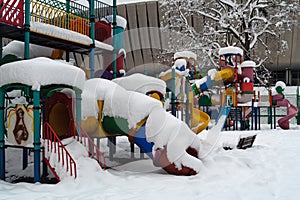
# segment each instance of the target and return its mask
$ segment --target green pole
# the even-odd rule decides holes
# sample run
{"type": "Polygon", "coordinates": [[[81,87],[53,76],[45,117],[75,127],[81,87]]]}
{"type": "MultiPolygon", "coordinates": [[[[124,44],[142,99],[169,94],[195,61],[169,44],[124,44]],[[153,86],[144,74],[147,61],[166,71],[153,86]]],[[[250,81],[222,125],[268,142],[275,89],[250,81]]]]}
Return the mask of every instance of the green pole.
{"type": "Polygon", "coordinates": [[[79,90],[74,91],[76,92],[76,118],[77,124],[76,122],[77,126],[77,134],[80,135],[81,131],[81,99],[82,101],[81,96],[81,91],[79,90]]]}
{"type": "Polygon", "coordinates": [[[89,63],[91,71],[91,78],[94,78],[94,73],[95,57],[95,5],[93,0],[92,0],[88,2],[90,2],[90,36],[93,42],[90,52],[90,61],[89,63]]]}
{"type": "MultiPolygon", "coordinates": [[[[67,14],[70,14],[70,0],[66,0],[66,10],[67,14]]],[[[66,29],[69,29],[69,22],[70,18],[69,20],[69,15],[67,15],[66,18],[66,29]]]]}
{"type": "Polygon", "coordinates": [[[171,112],[173,116],[176,116],[175,101],[176,98],[175,93],[175,68],[172,68],[172,72],[171,85],[171,112]]]}
{"type": "Polygon", "coordinates": [[[25,19],[24,30],[25,32],[24,37],[25,35],[24,42],[24,59],[29,59],[30,55],[29,49],[30,41],[30,0],[25,0],[25,19]]]}
{"type": "Polygon", "coordinates": [[[113,54],[113,78],[117,78],[117,60],[116,62],[117,57],[116,46],[117,46],[116,41],[117,43],[117,38],[115,36],[117,33],[117,4],[116,0],[113,0],[113,24],[112,22],[113,28],[113,45],[114,49],[113,54]]]}
{"type": "Polygon", "coordinates": [[[34,115],[34,143],[33,141],[34,149],[34,182],[39,182],[40,180],[40,151],[41,147],[40,138],[40,127],[41,123],[40,116],[40,92],[35,90],[34,92],[33,90],[33,97],[34,115]]]}
{"type": "MultiPolygon", "coordinates": [[[[69,29],[70,23],[69,24],[70,20],[70,16],[69,18],[70,10],[70,0],[66,0],[66,10],[67,14],[66,19],[66,29],[70,30],[69,29]]],[[[65,53],[66,51],[66,61],[69,62],[70,60],[70,51],[66,50],[65,53]]]]}
{"type": "Polygon", "coordinates": [[[4,131],[4,92],[1,88],[0,91],[0,180],[5,180],[5,148],[4,133],[5,129],[4,131]]]}

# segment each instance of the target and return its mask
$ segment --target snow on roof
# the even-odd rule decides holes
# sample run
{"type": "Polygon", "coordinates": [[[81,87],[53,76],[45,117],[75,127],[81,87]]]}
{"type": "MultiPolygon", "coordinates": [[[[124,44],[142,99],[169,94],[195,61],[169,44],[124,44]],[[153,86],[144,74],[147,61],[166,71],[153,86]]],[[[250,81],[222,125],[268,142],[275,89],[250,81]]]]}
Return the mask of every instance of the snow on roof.
{"type": "Polygon", "coordinates": [[[174,55],[174,59],[181,58],[183,58],[184,57],[189,59],[190,58],[197,60],[197,55],[194,53],[190,51],[182,51],[180,52],[176,52],[174,55]]]}
{"type": "Polygon", "coordinates": [[[97,103],[97,100],[104,100],[103,112],[103,116],[120,117],[128,120],[129,128],[136,128],[136,124],[149,115],[153,108],[158,107],[162,108],[161,102],[155,99],[140,93],[129,91],[123,88],[117,84],[111,81],[105,79],[97,78],[86,80],[84,89],[82,95],[82,115],[83,119],[87,117],[93,116],[97,119],[99,110],[97,103]]]}
{"type": "Polygon", "coordinates": [[[227,54],[231,55],[234,54],[238,54],[242,56],[243,56],[243,50],[241,48],[237,47],[230,46],[228,47],[220,48],[219,51],[219,56],[223,55],[227,55],[227,54]]]}
{"type": "MultiPolygon", "coordinates": [[[[175,76],[183,77],[187,75],[187,71],[183,71],[175,70],[175,76]]],[[[170,73],[172,73],[172,69],[172,68],[165,71],[160,73],[159,76],[160,78],[169,74],[170,73]]],[[[177,66],[172,66],[176,69],[175,67],[177,66]]]]}
{"type": "Polygon", "coordinates": [[[241,68],[248,67],[254,67],[252,68],[256,67],[256,63],[253,61],[243,61],[241,65],[241,68]]]}
{"type": "Polygon", "coordinates": [[[99,41],[97,40],[95,40],[95,44],[96,50],[97,52],[97,48],[102,49],[108,50],[109,51],[113,51],[114,47],[113,49],[113,46],[99,41]]]}
{"type": "Polygon", "coordinates": [[[150,91],[157,91],[164,95],[165,95],[166,89],[166,84],[163,80],[156,78],[148,76],[138,73],[128,76],[115,79],[111,80],[121,86],[127,90],[134,91],[144,94],[145,94],[150,91]]]}
{"type": "MultiPolygon", "coordinates": [[[[127,24],[127,20],[124,18],[118,15],[116,17],[117,26],[122,27],[124,29],[126,29],[127,24]]],[[[102,18],[102,20],[107,22],[111,24],[112,24],[113,20],[113,15],[107,15],[109,16],[104,16],[106,17],[102,18]]]]}
{"type": "Polygon", "coordinates": [[[46,58],[42,57],[38,57],[33,59],[18,61],[2,65],[0,68],[0,87],[9,84],[19,83],[23,84],[34,87],[32,88],[38,90],[39,86],[42,86],[54,84],[63,84],[75,87],[79,89],[83,89],[84,84],[85,80],[85,73],[81,69],[71,65],[46,58]]]}
{"type": "Polygon", "coordinates": [[[174,64],[175,68],[181,69],[179,68],[183,66],[186,68],[187,64],[187,61],[184,59],[177,59],[174,64]]]}
{"type": "MultiPolygon", "coordinates": [[[[3,46],[3,51],[2,55],[3,57],[10,54],[13,55],[17,56],[19,58],[23,59],[24,57],[24,42],[14,40],[10,42],[4,47],[3,46]]],[[[53,49],[48,47],[41,46],[33,44],[30,44],[29,47],[30,54],[30,58],[39,57],[50,57],[52,53],[53,49]]]]}
{"type": "Polygon", "coordinates": [[[275,85],[275,88],[280,86],[281,87],[284,89],[286,88],[286,84],[282,81],[277,81],[275,85]]]}
{"type": "Polygon", "coordinates": [[[49,35],[74,42],[81,43],[79,44],[89,45],[93,43],[92,39],[89,37],[85,35],[78,33],[74,31],[64,29],[56,26],[38,22],[31,22],[30,25],[30,30],[36,32],[41,33],[47,35],[49,35]]]}

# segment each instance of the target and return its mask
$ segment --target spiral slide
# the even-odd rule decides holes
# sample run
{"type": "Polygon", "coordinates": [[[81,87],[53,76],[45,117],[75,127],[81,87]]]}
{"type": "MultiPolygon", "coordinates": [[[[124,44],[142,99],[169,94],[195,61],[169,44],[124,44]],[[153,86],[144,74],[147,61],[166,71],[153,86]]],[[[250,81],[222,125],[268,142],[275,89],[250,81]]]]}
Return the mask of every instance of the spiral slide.
{"type": "Polygon", "coordinates": [[[277,102],[277,104],[278,106],[287,107],[287,115],[278,120],[278,125],[281,127],[279,128],[285,129],[289,129],[290,127],[289,120],[297,115],[298,111],[298,108],[289,102],[289,100],[285,99],[282,100],[277,102]]]}

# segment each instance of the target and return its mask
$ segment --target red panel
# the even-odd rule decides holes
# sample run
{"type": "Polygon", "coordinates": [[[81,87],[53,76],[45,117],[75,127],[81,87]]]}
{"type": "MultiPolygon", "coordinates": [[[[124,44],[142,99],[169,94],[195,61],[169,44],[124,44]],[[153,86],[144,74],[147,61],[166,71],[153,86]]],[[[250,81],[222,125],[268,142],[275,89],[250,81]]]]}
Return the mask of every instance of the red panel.
{"type": "Polygon", "coordinates": [[[99,21],[95,23],[95,39],[99,41],[104,42],[108,44],[111,44],[111,25],[108,23],[104,21],[99,21]]]}
{"type": "Polygon", "coordinates": [[[0,17],[1,15],[0,21],[9,24],[16,26],[23,27],[24,21],[24,0],[15,0],[11,1],[7,0],[0,0],[1,9],[0,10],[0,17]]]}

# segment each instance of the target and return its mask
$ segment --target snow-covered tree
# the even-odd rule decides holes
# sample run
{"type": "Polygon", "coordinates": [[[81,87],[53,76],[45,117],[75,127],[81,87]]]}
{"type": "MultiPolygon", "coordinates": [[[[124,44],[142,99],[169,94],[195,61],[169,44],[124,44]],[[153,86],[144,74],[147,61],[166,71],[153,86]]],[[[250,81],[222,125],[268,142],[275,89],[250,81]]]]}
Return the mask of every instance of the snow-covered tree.
{"type": "MultiPolygon", "coordinates": [[[[172,52],[184,49],[195,50],[198,54],[202,53],[201,57],[206,65],[205,60],[209,59],[213,65],[217,65],[217,55],[217,51],[220,47],[231,46],[238,46],[244,50],[244,60],[254,60],[259,65],[261,71],[268,70],[262,66],[266,61],[270,61],[272,52],[283,53],[288,47],[286,41],[282,39],[282,34],[286,31],[290,31],[293,25],[297,20],[299,5],[299,0],[288,0],[284,1],[274,0],[160,0],[163,15],[162,20],[162,27],[163,31],[175,33],[170,35],[169,46],[172,52]]],[[[267,77],[265,71],[263,76],[267,77]]]]}

